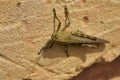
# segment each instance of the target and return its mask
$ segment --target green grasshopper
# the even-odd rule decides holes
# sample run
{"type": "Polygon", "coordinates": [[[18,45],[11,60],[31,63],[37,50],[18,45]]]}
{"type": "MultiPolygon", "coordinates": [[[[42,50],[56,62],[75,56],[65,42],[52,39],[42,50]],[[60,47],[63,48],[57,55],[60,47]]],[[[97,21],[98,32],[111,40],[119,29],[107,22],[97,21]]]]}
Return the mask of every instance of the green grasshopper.
{"type": "Polygon", "coordinates": [[[108,41],[95,37],[88,35],[78,30],[76,31],[66,31],[68,32],[64,31],[70,26],[70,20],[68,11],[67,7],[64,8],[65,18],[65,25],[62,30],[60,30],[61,26],[61,23],[58,17],[57,18],[55,7],[53,10],[54,18],[53,22],[54,24],[53,28],[54,26],[54,30],[53,33],[51,37],[51,41],[50,39],[43,48],[41,48],[40,52],[37,54],[40,54],[42,50],[44,52],[48,49],[53,48],[51,47],[55,44],[53,43],[58,43],[63,45],[65,46],[65,50],[64,48],[67,57],[69,56],[68,51],[67,52],[68,48],[69,43],[71,45],[79,45],[84,46],[95,47],[99,44],[103,44],[108,42],[108,41]],[[57,29],[55,29],[55,21],[56,19],[59,23],[57,29]]]}

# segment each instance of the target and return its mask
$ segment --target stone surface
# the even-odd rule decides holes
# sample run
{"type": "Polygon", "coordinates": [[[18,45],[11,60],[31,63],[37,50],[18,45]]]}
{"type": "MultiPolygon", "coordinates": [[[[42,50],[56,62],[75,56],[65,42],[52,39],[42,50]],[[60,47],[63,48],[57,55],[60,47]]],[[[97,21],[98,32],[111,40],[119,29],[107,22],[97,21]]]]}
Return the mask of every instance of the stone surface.
{"type": "MultiPolygon", "coordinates": [[[[74,77],[72,80],[76,80],[80,79],[87,80],[94,80],[90,77],[94,77],[107,74],[107,72],[111,72],[113,76],[112,78],[108,73],[107,77],[110,77],[108,78],[105,77],[107,76],[101,76],[105,78],[101,78],[99,77],[93,79],[95,80],[105,79],[112,80],[119,80],[120,76],[119,71],[120,69],[115,65],[119,65],[119,59],[115,59],[120,55],[120,37],[119,39],[120,33],[119,35],[120,29],[120,2],[117,0],[105,0],[101,1],[91,0],[51,0],[53,1],[47,0],[1,0],[0,3],[0,80],[21,80],[26,78],[34,80],[66,80],[70,79],[74,77]],[[110,41],[110,43],[105,45],[100,45],[95,49],[87,47],[75,46],[69,46],[69,50],[68,51],[70,55],[70,57],[66,57],[65,53],[63,49],[64,47],[60,45],[56,44],[55,44],[53,48],[48,50],[44,53],[40,55],[38,55],[39,50],[40,50],[50,38],[51,35],[53,31],[53,21],[52,8],[55,7],[57,11],[57,15],[64,24],[64,10],[63,9],[65,5],[68,7],[70,15],[71,23],[70,27],[67,29],[68,31],[75,30],[79,30],[91,35],[102,38],[106,40],[110,41]],[[85,22],[84,23],[83,17],[84,17],[87,16],[89,21],[85,22]],[[97,63],[99,62],[107,62],[107,63],[100,64],[94,65],[92,64],[97,63]],[[89,75],[95,70],[94,75],[89,75]],[[114,69],[110,68],[111,66],[116,69],[116,73],[114,69]],[[87,76],[88,74],[88,78],[83,78],[87,76]],[[93,66],[89,68],[88,69],[89,66],[93,66]],[[115,76],[114,73],[116,74],[115,76]]],[[[63,27],[65,25],[63,24],[62,24],[63,27]]]]}

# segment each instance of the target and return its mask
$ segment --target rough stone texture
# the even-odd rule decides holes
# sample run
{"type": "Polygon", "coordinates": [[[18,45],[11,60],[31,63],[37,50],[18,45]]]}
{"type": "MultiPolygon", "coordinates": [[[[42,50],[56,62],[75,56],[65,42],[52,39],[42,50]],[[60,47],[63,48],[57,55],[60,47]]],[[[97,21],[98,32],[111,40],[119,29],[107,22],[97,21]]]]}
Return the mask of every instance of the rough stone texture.
{"type": "Polygon", "coordinates": [[[120,69],[114,65],[120,65],[119,60],[120,59],[118,59],[113,62],[112,61],[117,58],[120,54],[120,13],[120,1],[116,0],[102,0],[98,1],[94,0],[86,0],[86,2],[85,2],[81,0],[50,0],[0,0],[0,80],[21,80],[24,78],[28,78],[34,80],[65,80],[70,79],[74,76],[78,75],[79,74],[80,75],[76,77],[71,80],[77,80],[81,79],[86,80],[120,80],[118,79],[120,78],[115,76],[120,76],[120,69]],[[53,22],[52,8],[55,7],[57,11],[57,13],[63,24],[64,22],[64,11],[63,9],[65,5],[68,7],[70,14],[71,23],[70,28],[68,28],[69,32],[71,30],[76,30],[78,29],[88,34],[105,39],[106,40],[110,41],[110,43],[105,45],[99,45],[97,49],[95,49],[87,47],[69,46],[69,52],[70,56],[68,59],[66,56],[63,49],[63,46],[56,44],[52,49],[48,50],[43,54],[40,56],[37,54],[42,46],[44,46],[47,41],[49,40],[53,30],[53,25],[52,20],[53,22]],[[83,17],[87,15],[89,19],[88,23],[83,22],[83,17]],[[89,68],[88,67],[98,62],[108,62],[108,63],[98,64],[93,66],[89,68]],[[108,71],[112,73],[105,76],[99,77],[96,76],[104,75],[108,73],[108,71]],[[84,72],[83,70],[86,68],[87,68],[84,72]],[[112,66],[114,68],[109,68],[112,66]],[[91,77],[95,77],[96,78],[91,78],[91,77]],[[109,76],[113,75],[113,77],[109,76]],[[115,68],[116,72],[114,70],[115,68]],[[80,74],[82,72],[84,73],[80,74]],[[107,76],[108,78],[105,77],[107,76]],[[84,78],[87,77],[89,78],[84,78]]]}

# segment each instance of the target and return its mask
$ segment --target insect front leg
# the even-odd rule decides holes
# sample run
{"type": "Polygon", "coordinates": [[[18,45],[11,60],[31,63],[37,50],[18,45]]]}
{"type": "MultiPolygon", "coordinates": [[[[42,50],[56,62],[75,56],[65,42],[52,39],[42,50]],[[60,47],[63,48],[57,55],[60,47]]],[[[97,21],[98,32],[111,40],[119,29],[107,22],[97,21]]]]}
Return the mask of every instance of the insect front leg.
{"type": "Polygon", "coordinates": [[[54,41],[51,40],[47,42],[45,46],[41,48],[38,54],[40,54],[43,50],[43,53],[48,49],[52,48],[53,44],[54,46],[54,41]]]}

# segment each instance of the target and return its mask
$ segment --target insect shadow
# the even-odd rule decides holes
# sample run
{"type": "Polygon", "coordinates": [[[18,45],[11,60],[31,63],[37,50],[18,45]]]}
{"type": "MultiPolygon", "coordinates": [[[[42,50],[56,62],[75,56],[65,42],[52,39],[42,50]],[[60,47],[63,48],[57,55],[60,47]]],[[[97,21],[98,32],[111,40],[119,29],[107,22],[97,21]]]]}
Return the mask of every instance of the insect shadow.
{"type": "Polygon", "coordinates": [[[54,27],[53,25],[54,29],[53,34],[51,36],[51,40],[48,41],[45,46],[41,48],[40,52],[37,54],[44,55],[42,56],[52,58],[59,57],[63,57],[65,54],[67,57],[71,56],[75,56],[80,57],[84,62],[85,60],[85,54],[89,53],[93,53],[103,51],[105,48],[105,43],[108,43],[108,41],[104,40],[103,39],[88,35],[78,30],[76,31],[64,31],[69,27],[70,23],[70,20],[67,7],[66,6],[64,10],[65,16],[65,26],[60,31],[61,25],[61,23],[59,19],[56,14],[56,10],[54,8],[53,10],[54,20],[53,18],[54,27]],[[57,29],[55,29],[55,21],[56,19],[59,23],[57,29]]]}
{"type": "MultiPolygon", "coordinates": [[[[69,48],[68,49],[69,57],[77,57],[81,59],[83,63],[84,62],[86,61],[86,54],[91,54],[98,53],[98,56],[100,52],[104,51],[105,47],[105,44],[99,44],[98,46],[97,44],[97,48],[93,48],[85,46],[73,45],[67,45],[69,48]]],[[[52,48],[48,49],[44,52],[39,55],[42,56],[44,58],[50,59],[59,58],[67,58],[66,53],[64,50],[64,46],[66,46],[66,45],[62,45],[58,43],[55,43],[52,48]]]]}

